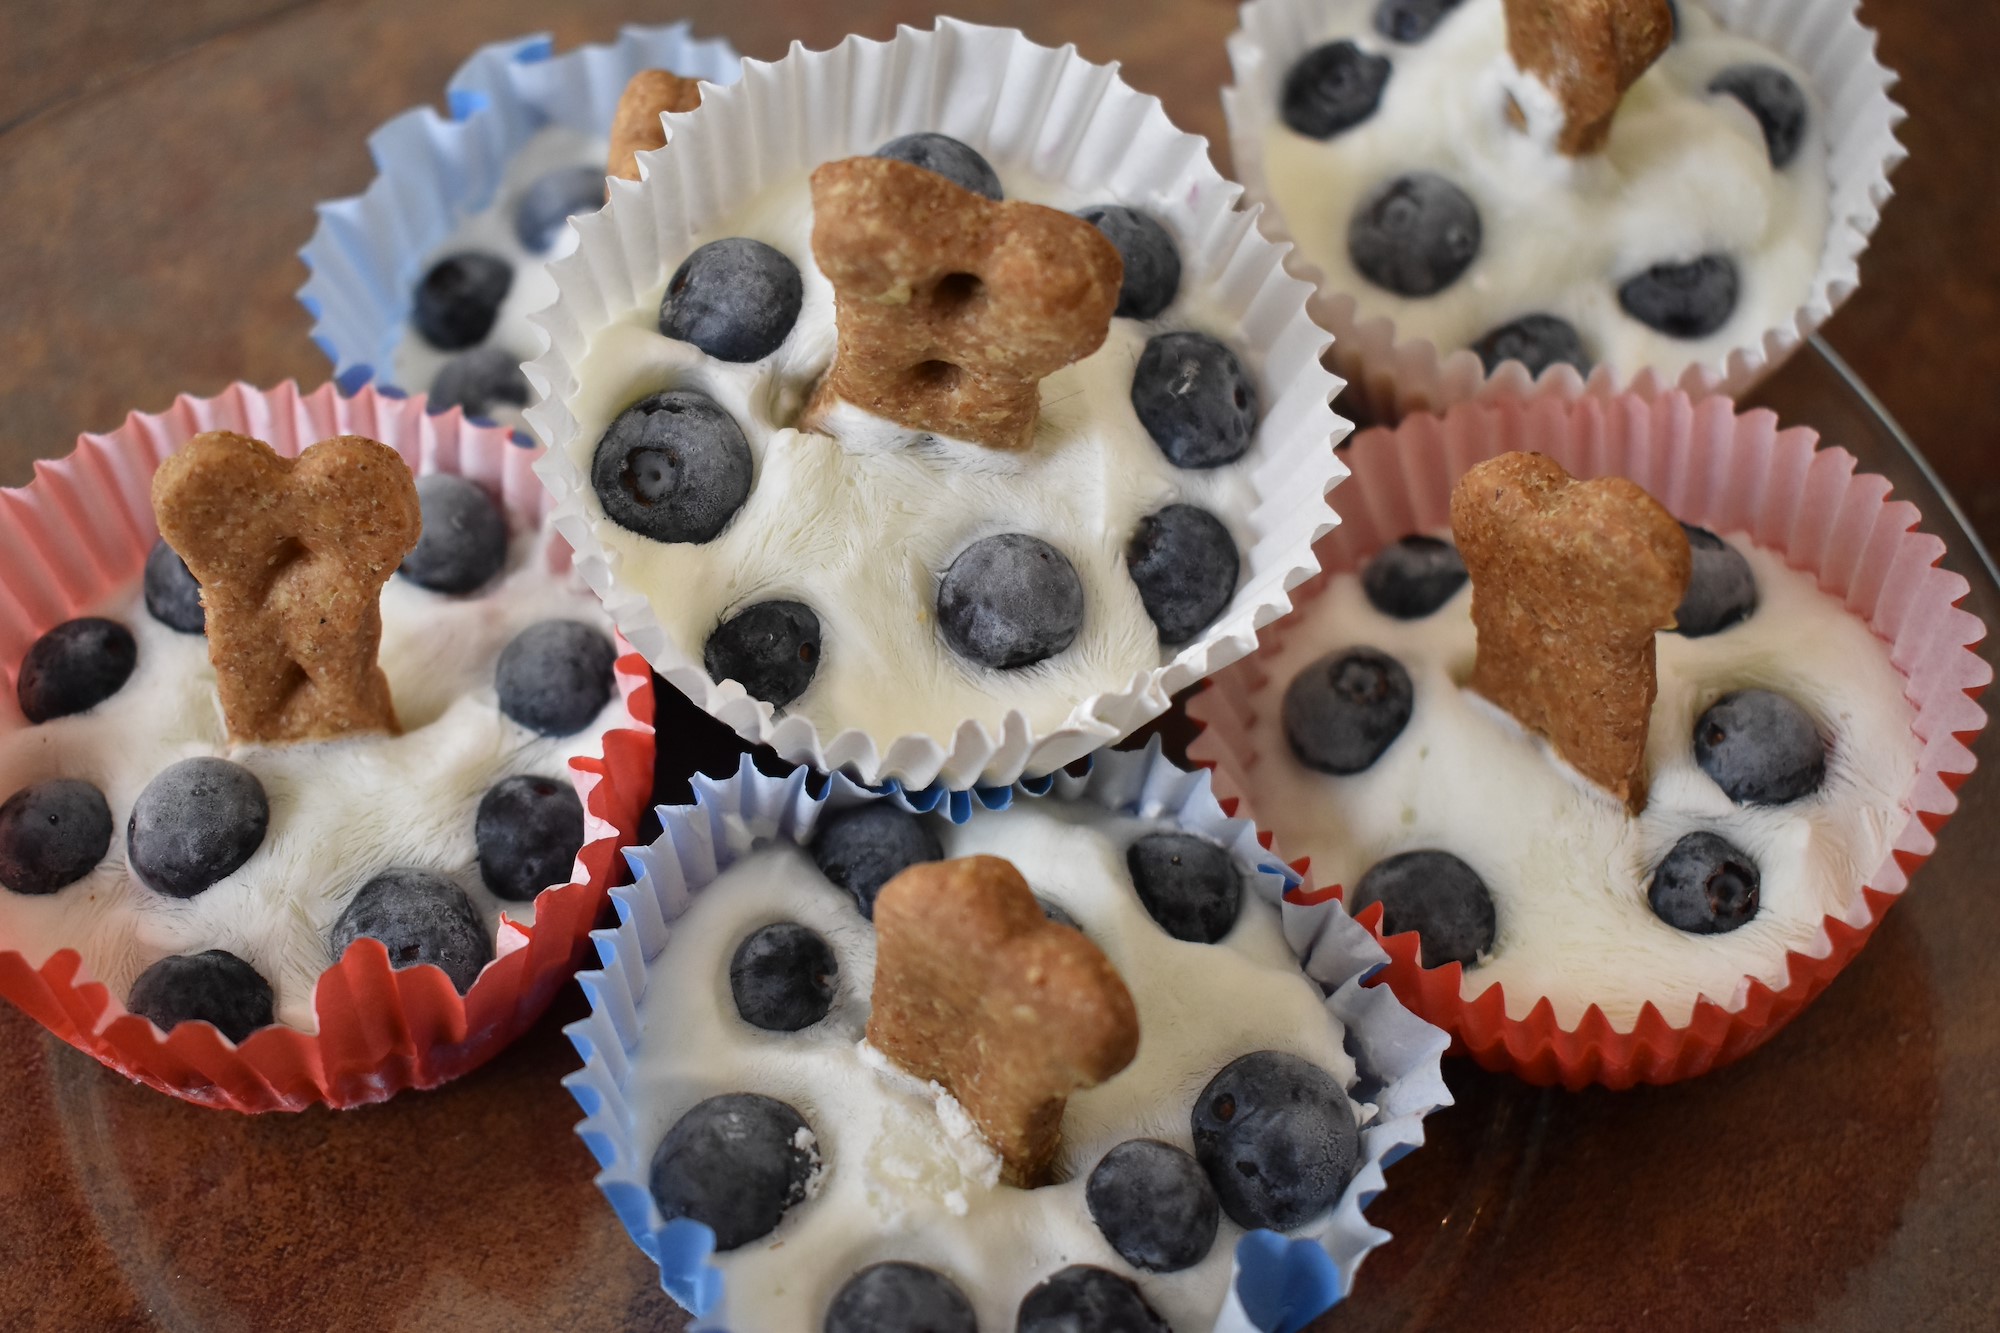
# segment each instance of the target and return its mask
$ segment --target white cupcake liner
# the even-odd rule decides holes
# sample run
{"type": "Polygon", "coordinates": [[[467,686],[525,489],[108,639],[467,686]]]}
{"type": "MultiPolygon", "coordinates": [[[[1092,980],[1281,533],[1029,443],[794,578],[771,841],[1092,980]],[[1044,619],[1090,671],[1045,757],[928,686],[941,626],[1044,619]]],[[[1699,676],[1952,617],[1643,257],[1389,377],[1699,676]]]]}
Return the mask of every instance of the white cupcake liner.
{"type": "Polygon", "coordinates": [[[1324,495],[1346,472],[1330,447],[1350,429],[1328,406],[1341,383],[1320,366],[1328,337],[1306,315],[1307,286],[1283,272],[1282,251],[1257,232],[1255,211],[1238,208],[1242,189],[1216,173],[1203,140],[1175,129],[1156,98],[1135,92],[1109,67],[1030,42],[1019,32],[941,19],[932,32],[904,28],[888,43],[853,37],[824,53],[797,47],[775,64],[746,60],[741,83],[713,93],[696,112],[668,115],[669,144],[639,157],[643,182],[613,181],[608,207],[578,222],[579,250],[550,265],[561,295],[534,319],[550,334],[550,349],[524,368],[540,399],[526,416],[552,448],[538,470],[558,501],[555,521],[577,550],[579,567],[629,639],[677,689],[743,736],[822,771],[849,770],[867,784],[895,778],[915,787],[999,785],[1052,770],[1123,737],[1166,710],[1174,694],[1254,649],[1258,630],[1290,609],[1289,591],[1318,569],[1311,544],[1337,521],[1324,495]],[[994,730],[968,718],[947,737],[907,734],[883,742],[853,728],[825,738],[802,716],[781,717],[734,682],[718,684],[703,669],[699,646],[674,642],[643,592],[621,582],[620,557],[596,536],[604,519],[587,474],[589,448],[567,404],[579,386],[577,367],[596,333],[641,305],[688,252],[700,230],[738,210],[764,187],[829,160],[865,154],[897,135],[928,128],[957,136],[997,161],[1099,196],[1144,202],[1170,228],[1181,250],[1184,286],[1238,325],[1234,341],[1266,404],[1250,466],[1259,498],[1241,588],[1220,618],[1167,663],[1136,675],[1126,687],[1082,699],[1056,728],[1041,733],[1015,710],[994,730]]]}
{"type": "MultiPolygon", "coordinates": [[[[1857,0],[1695,0],[1730,31],[1763,42],[1809,74],[1828,141],[1829,219],[1821,260],[1806,300],[1785,321],[1718,360],[1693,362],[1676,372],[1599,366],[1587,380],[1593,390],[1629,390],[1650,396],[1677,388],[1696,399],[1716,394],[1740,398],[1784,363],[1860,284],[1859,261],[1893,192],[1887,177],[1908,154],[1894,133],[1906,114],[1889,95],[1898,78],[1876,56],[1876,34],[1860,21],[1857,0]]],[[[1286,267],[1315,286],[1312,314],[1334,335],[1333,363],[1370,415],[1388,422],[1414,411],[1440,411],[1468,399],[1522,393],[1533,383],[1524,366],[1510,361],[1489,377],[1477,355],[1466,348],[1443,352],[1425,338],[1399,339],[1394,321],[1386,315],[1364,316],[1354,294],[1330,289],[1325,275],[1295,244],[1271,198],[1263,152],[1263,133],[1275,116],[1282,82],[1294,61],[1323,38],[1320,0],[1252,0],[1240,10],[1239,27],[1226,42],[1235,82],[1222,93],[1236,173],[1250,198],[1266,205],[1260,224],[1273,239],[1292,245],[1286,267]]],[[[1541,376],[1541,388],[1576,395],[1587,383],[1572,367],[1557,365],[1541,376]]]]}
{"type": "MultiPolygon", "coordinates": [[[[585,1066],[563,1080],[586,1114],[576,1131],[602,1166],[595,1180],[638,1246],[661,1267],[663,1289],[696,1315],[693,1330],[724,1333],[723,1326],[701,1317],[722,1302],[725,1274],[710,1263],[714,1234],[700,1222],[663,1219],[647,1185],[652,1144],[639,1141],[627,1082],[648,1034],[641,1019],[651,964],[666,946],[675,922],[699,894],[759,841],[809,842],[822,812],[885,799],[912,810],[937,809],[956,824],[1028,799],[1087,800],[1117,811],[1161,818],[1227,845],[1239,861],[1256,867],[1255,888],[1268,902],[1279,903],[1298,877],[1261,844],[1255,825],[1222,812],[1205,773],[1183,771],[1164,758],[1156,740],[1145,752],[1106,752],[1093,758],[1092,770],[968,794],[871,792],[838,775],[816,796],[803,769],[781,778],[762,774],[745,757],[733,778],[694,777],[694,805],[658,808],[663,834],[649,846],[627,850],[635,882],[612,890],[619,924],[592,933],[603,966],[578,976],[593,1012],[565,1029],[585,1066]]],[[[1343,1028],[1360,1077],[1354,1091],[1378,1109],[1361,1133],[1361,1160],[1325,1234],[1316,1240],[1290,1240],[1269,1230],[1247,1233],[1238,1244],[1229,1295],[1214,1327],[1217,1333],[1262,1333],[1299,1328],[1351,1292],[1360,1260],[1391,1237],[1363,1217],[1363,1209],[1386,1188],[1383,1169],[1423,1143],[1423,1117],[1453,1101],[1440,1073],[1446,1035],[1408,1012],[1387,988],[1363,985],[1388,957],[1363,927],[1338,912],[1315,919],[1305,939],[1287,913],[1287,930],[1307,972],[1329,990],[1325,1009],[1343,1028]]]]}

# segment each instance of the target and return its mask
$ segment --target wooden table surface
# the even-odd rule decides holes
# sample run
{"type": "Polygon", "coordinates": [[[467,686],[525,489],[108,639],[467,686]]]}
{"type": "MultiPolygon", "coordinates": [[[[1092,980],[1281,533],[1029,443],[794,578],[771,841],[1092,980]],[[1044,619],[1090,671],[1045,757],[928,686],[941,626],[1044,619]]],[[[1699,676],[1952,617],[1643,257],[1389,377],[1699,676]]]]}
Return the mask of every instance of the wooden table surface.
{"type": "MultiPolygon", "coordinates": [[[[1540,1093],[1457,1066],[1438,1145],[1393,1170],[1376,1218],[1399,1233],[1326,1328],[2000,1327],[2000,988],[1995,985],[1994,829],[1953,826],[1920,889],[1820,1004],[1753,1061],[1690,1086],[1622,1095],[1540,1093]]],[[[0,485],[24,482],[32,458],[66,453],[76,434],[235,380],[319,382],[328,370],[293,299],[314,202],[359,191],[371,176],[365,132],[411,103],[436,100],[453,67],[478,43],[544,28],[563,46],[609,37],[620,22],[687,18],[759,58],[929,18],[921,0],[571,0],[558,6],[523,0],[5,0],[0,17],[0,485]]],[[[576,1063],[555,1027],[581,1010],[574,992],[518,1050],[458,1086],[360,1112],[245,1118],[195,1109],[125,1084],[0,1005],[0,1329],[677,1329],[672,1308],[594,1190],[560,1076],[576,1063]]],[[[2000,194],[1992,188],[2000,110],[2000,7],[1957,0],[1868,0],[1887,61],[1902,72],[1909,161],[1863,269],[1864,284],[1826,333],[1930,455],[1989,543],[2000,537],[2000,270],[2000,194]]],[[[1123,62],[1130,81],[1163,97],[1176,121],[1219,141],[1231,6],[1218,0],[969,0],[952,11],[1123,62]]],[[[1827,401],[1803,368],[1773,386],[1777,405],[1827,401]]]]}

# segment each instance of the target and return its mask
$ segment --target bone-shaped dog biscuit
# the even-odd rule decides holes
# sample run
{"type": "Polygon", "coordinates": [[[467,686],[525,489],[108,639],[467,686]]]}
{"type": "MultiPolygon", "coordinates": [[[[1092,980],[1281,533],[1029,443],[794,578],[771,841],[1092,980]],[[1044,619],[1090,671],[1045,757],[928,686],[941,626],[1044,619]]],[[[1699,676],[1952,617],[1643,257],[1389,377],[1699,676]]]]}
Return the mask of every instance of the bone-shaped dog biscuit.
{"type": "Polygon", "coordinates": [[[1674,20],[1667,0],[1504,0],[1509,52],[1517,65],[1549,88],[1563,109],[1564,123],[1556,138],[1559,151],[1572,156],[1600,152],[1607,142],[1613,117],[1626,91],[1671,44],[1674,20]]]}
{"type": "Polygon", "coordinates": [[[629,80],[615,108],[609,137],[607,175],[638,181],[637,153],[662,148],[667,140],[661,118],[663,113],[692,111],[701,104],[700,82],[658,69],[641,70],[629,80]]]}
{"type": "Polygon", "coordinates": [[[922,168],[895,160],[867,157],[824,163],[811,176],[814,257],[836,293],[837,356],[816,390],[806,418],[820,426],[841,400],[902,426],[1005,450],[1029,446],[1040,408],[1039,380],[1099,349],[1108,333],[1124,271],[1117,249],[1094,225],[1057,210],[1023,202],[993,202],[922,168]]]}
{"type": "Polygon", "coordinates": [[[205,432],[164,461],[153,478],[152,501],[161,533],[200,583],[210,653],[229,736],[237,742],[296,742],[399,729],[388,686],[376,660],[381,635],[380,590],[419,538],[421,515],[412,473],[394,449],[364,437],[345,435],[315,443],[292,461],[258,440],[227,432],[205,432]]]}
{"type": "Polygon", "coordinates": [[[1509,453],[1472,467],[1457,483],[1451,498],[1452,530],[1470,575],[1477,653],[1471,688],[1547,739],[1568,763],[1637,811],[1645,805],[1647,732],[1657,686],[1654,634],[1672,626],[1690,576],[1691,556],[1685,533],[1671,515],[1634,482],[1617,477],[1578,482],[1543,454],[1509,453]]]}
{"type": "Polygon", "coordinates": [[[877,955],[868,1041],[906,1071],[942,1086],[958,1100],[1003,1161],[1003,1180],[1027,1188],[1047,1182],[1055,1161],[1064,1106],[1071,1091],[1100,1083],[1128,1065],[1138,1050],[1138,1017],[1129,993],[1104,953],[1078,931],[1049,921],[1014,865],[998,857],[979,856],[913,866],[886,883],[875,903],[877,955]]]}

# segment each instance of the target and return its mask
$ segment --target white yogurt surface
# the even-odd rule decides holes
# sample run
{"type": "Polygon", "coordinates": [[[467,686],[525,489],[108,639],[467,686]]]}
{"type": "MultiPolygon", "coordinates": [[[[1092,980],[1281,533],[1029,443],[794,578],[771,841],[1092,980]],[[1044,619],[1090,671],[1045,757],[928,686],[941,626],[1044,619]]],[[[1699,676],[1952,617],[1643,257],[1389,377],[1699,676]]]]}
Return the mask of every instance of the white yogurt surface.
{"type": "MultiPolygon", "coordinates": [[[[1083,1198],[1087,1175],[1107,1150],[1129,1139],[1150,1136],[1192,1151],[1190,1111],[1202,1086],[1229,1061],[1260,1048],[1287,1051],[1318,1064],[1351,1090],[1357,1077],[1339,1025],[1283,940],[1276,907],[1245,882],[1241,915],[1230,934],[1214,946],[1174,940],[1147,916],[1124,866],[1127,846],[1159,823],[1110,813],[1096,804],[1032,800],[955,825],[934,821],[948,858],[987,853],[1011,859],[1038,895],[1066,909],[1116,966],[1136,1002],[1142,1037],[1135,1062],[1104,1084],[1072,1095],[1065,1112],[1058,1184],[1030,1191],[999,1185],[997,1160],[950,1099],[894,1069],[863,1042],[873,981],[874,931],[845,893],[822,879],[806,851],[784,844],[756,849],[698,895],[651,966],[640,1018],[646,1035],[630,1076],[636,1141],[651,1150],[686,1110],[706,1097],[728,1092],[758,1092],[792,1104],[813,1129],[822,1165],[813,1196],[792,1208],[769,1236],[714,1258],[724,1272],[725,1299],[708,1317],[739,1330],[816,1329],[839,1286],[861,1267],[891,1258],[927,1264],[948,1275],[973,1302],[982,1329],[1012,1329],[1019,1302],[1030,1288],[1070,1263],[1102,1265],[1136,1282],[1151,1305],[1178,1330],[1207,1330],[1223,1304],[1240,1229],[1225,1216],[1205,1260],[1177,1274],[1140,1274],[1121,1259],[1091,1221],[1083,1198]],[[825,1020],[796,1034],[760,1031],[737,1015],[728,985],[728,962],[748,932],[780,919],[803,923],[829,941],[840,962],[834,1007],[825,1020]]],[[[1325,1218],[1294,1234],[1319,1235],[1325,1218]]]]}

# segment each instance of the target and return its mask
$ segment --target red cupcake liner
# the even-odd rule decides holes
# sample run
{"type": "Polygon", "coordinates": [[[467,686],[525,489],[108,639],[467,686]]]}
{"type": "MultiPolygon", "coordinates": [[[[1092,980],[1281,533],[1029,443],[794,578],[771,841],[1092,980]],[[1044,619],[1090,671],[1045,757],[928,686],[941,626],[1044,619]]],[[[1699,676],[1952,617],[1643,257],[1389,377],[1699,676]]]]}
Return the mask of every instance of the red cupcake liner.
{"type": "MultiPolygon", "coordinates": [[[[1649,1003],[1629,1031],[1619,1031],[1594,1004],[1571,1028],[1559,1023],[1546,997],[1521,1019],[1509,1018],[1501,985],[1464,1000],[1458,963],[1424,969],[1414,932],[1382,936],[1378,904],[1356,918],[1378,936],[1392,961],[1377,975],[1409,1008],[1452,1034],[1455,1051],[1539,1085],[1626,1087],[1676,1082],[1728,1064],[1760,1046],[1807,1006],[1856,955],[1935,847],[1935,835],[1957,807],[1956,791],[1976,766],[1968,744],[1987,722],[1978,700],[1993,671],[1971,648],[1985,638],[1985,626],[1960,605],[1971,589],[1964,578],[1938,567],[1945,543],[1919,529],[1916,507],[1890,497],[1887,479],[1857,471],[1856,457],[1803,428],[1780,430],[1770,411],[1739,413],[1728,399],[1545,392],[1459,406],[1443,416],[1413,415],[1398,428],[1361,433],[1346,454],[1353,476],[1341,489],[1342,524],[1316,548],[1325,572],[1297,591],[1295,605],[1305,607],[1335,578],[1403,535],[1448,527],[1451,484],[1472,465],[1506,451],[1531,450],[1550,455],[1577,477],[1626,476],[1643,486],[1679,518],[1721,532],[1742,532],[1808,573],[1887,643],[1915,714],[1913,728],[1922,745],[1906,820],[1889,856],[1839,913],[1826,916],[1812,952],[1788,951],[1781,988],[1751,978],[1740,1007],[1699,998],[1687,1023],[1674,1025],[1649,1003]]],[[[1268,630],[1258,653],[1215,677],[1189,708],[1201,731],[1189,755],[1214,772],[1216,791],[1256,819],[1248,776],[1259,760],[1248,727],[1283,692],[1264,667],[1298,622],[1296,614],[1268,630]]],[[[1342,887],[1315,888],[1309,880],[1286,899],[1294,913],[1330,910],[1342,887]]]]}

